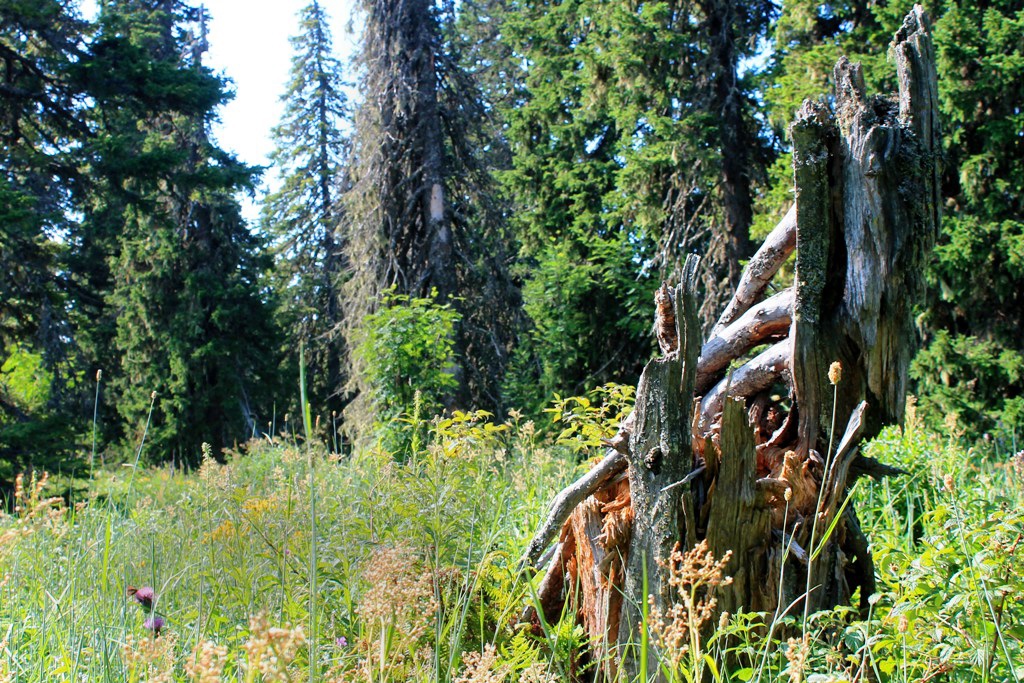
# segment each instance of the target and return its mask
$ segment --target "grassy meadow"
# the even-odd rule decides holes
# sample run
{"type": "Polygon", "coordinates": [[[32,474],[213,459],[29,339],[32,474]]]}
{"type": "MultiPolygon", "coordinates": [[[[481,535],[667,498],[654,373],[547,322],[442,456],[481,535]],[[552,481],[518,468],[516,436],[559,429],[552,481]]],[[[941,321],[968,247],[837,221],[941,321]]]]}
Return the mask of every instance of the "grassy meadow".
{"type": "MultiPolygon", "coordinates": [[[[409,456],[401,460],[377,447],[339,456],[315,437],[308,443],[288,433],[256,440],[219,462],[208,452],[199,471],[124,466],[99,470],[76,499],[50,498],[50,484],[40,477],[23,477],[7,514],[0,515],[0,682],[65,681],[563,681],[586,673],[574,655],[585,637],[570,615],[536,630],[516,624],[540,577],[516,572],[517,560],[555,493],[585,468],[595,425],[571,420],[558,439],[518,417],[499,425],[480,413],[427,422],[411,419],[402,425],[410,440],[409,456]]],[[[868,446],[868,454],[908,470],[909,475],[879,482],[862,480],[852,493],[877,565],[878,588],[867,620],[851,609],[814,615],[802,636],[800,618],[761,614],[731,615],[691,646],[663,653],[666,679],[682,681],[1018,681],[1024,678],[1024,547],[1024,466],[1007,455],[963,447],[952,422],[943,436],[928,432],[911,418],[905,431],[890,429],[868,446]]]]}

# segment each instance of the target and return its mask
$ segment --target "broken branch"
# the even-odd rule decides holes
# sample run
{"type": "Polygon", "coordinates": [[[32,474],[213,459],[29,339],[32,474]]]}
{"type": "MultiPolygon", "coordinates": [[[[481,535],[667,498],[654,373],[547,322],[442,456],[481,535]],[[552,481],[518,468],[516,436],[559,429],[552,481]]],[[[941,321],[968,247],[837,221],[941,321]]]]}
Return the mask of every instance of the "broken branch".
{"type": "Polygon", "coordinates": [[[747,311],[736,320],[723,329],[721,329],[704,344],[698,363],[695,393],[702,394],[711,387],[719,374],[732,361],[769,338],[788,333],[792,322],[793,290],[788,289],[774,295],[747,311]]]}
{"type": "Polygon", "coordinates": [[[759,299],[776,273],[796,247],[796,205],[794,204],[776,227],[771,232],[749,262],[733,297],[713,329],[711,335],[716,337],[722,329],[735,321],[759,299]]]}
{"type": "Polygon", "coordinates": [[[701,400],[701,426],[703,431],[708,432],[713,421],[722,411],[726,394],[732,396],[747,397],[767,389],[788,371],[791,352],[791,341],[787,338],[770,347],[723,379],[701,400]]]}
{"type": "Polygon", "coordinates": [[[599,489],[613,477],[627,467],[627,461],[624,455],[613,449],[609,449],[603,459],[587,473],[559,493],[552,503],[549,514],[534,536],[520,562],[520,569],[534,565],[578,504],[599,489]]]}

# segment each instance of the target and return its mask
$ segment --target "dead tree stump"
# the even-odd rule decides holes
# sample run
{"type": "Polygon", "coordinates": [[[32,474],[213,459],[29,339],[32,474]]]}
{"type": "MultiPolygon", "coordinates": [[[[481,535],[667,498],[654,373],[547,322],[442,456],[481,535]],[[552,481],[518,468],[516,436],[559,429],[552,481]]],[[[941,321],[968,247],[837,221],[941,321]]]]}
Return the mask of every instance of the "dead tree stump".
{"type": "Polygon", "coordinates": [[[639,380],[635,410],[608,444],[613,447],[598,467],[559,496],[550,515],[527,550],[523,565],[534,565],[561,527],[561,539],[541,587],[542,612],[551,617],[575,593],[583,596],[573,607],[590,636],[594,678],[607,681],[635,673],[643,604],[666,610],[675,599],[669,590],[666,559],[678,543],[685,551],[704,539],[717,558],[733,552],[726,571],[734,580],[716,591],[720,611],[815,611],[849,603],[859,589],[862,609],[874,590],[874,569],[868,544],[847,497],[856,477],[893,475],[899,471],[862,456],[858,445],[888,424],[902,423],[909,365],[916,343],[911,307],[922,297],[924,263],[938,233],[940,141],[934,57],[928,18],[916,5],[891,44],[900,86],[897,98],[866,95],[861,67],[841,58],[835,68],[835,104],[805,102],[792,126],[796,204],[750,261],[734,297],[703,345],[697,321],[696,258],[688,259],[678,288],[659,291],[656,324],[663,356],[650,361],[639,380]],[[796,280],[793,288],[765,298],[772,278],[795,248],[796,280]]]}

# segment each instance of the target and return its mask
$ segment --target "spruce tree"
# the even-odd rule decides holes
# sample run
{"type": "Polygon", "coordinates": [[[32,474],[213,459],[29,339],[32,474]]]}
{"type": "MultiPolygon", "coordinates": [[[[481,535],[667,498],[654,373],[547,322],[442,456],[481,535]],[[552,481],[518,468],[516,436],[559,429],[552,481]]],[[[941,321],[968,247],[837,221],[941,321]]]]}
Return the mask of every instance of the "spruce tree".
{"type": "Polygon", "coordinates": [[[519,0],[503,16],[503,29],[522,71],[523,85],[506,110],[509,138],[514,156],[513,171],[502,175],[517,206],[515,214],[526,263],[532,265],[525,286],[525,305],[533,326],[526,344],[520,347],[519,367],[528,371],[518,386],[539,388],[535,401],[554,391],[579,392],[597,383],[634,378],[650,352],[648,309],[656,278],[670,278],[689,251],[706,253],[705,322],[720,308],[717,297],[740,272],[740,261],[749,254],[752,194],[769,158],[753,114],[753,84],[740,77],[740,64],[767,28],[768,3],[605,2],[601,0],[519,0]]]}
{"type": "Polygon", "coordinates": [[[293,53],[289,84],[282,99],[286,106],[281,123],[272,131],[276,149],[270,158],[282,177],[280,189],[265,199],[262,222],[275,241],[275,280],[280,298],[281,327],[287,331],[286,343],[288,366],[294,370],[299,346],[304,346],[311,404],[316,408],[340,412],[347,402],[344,390],[343,362],[346,349],[340,327],[342,323],[340,286],[346,274],[344,254],[337,233],[342,219],[340,199],[348,142],[341,129],[348,114],[341,65],[332,52],[332,42],[326,14],[318,1],[314,0],[301,11],[299,32],[292,40],[293,53]]]}
{"type": "Polygon", "coordinates": [[[127,199],[114,271],[116,280],[108,301],[117,311],[115,342],[121,364],[113,381],[120,413],[128,425],[129,443],[138,444],[148,423],[149,452],[157,459],[173,457],[186,462],[197,462],[203,441],[218,449],[249,437],[270,418],[258,412],[257,391],[268,379],[275,346],[269,311],[259,292],[259,275],[266,266],[259,241],[242,221],[234,193],[252,188],[253,170],[216,147],[207,133],[213,110],[224,99],[224,87],[201,63],[205,42],[204,14],[174,0],[163,0],[155,6],[119,0],[103,7],[108,28],[144,51],[169,80],[146,85],[151,88],[161,85],[188,88],[203,106],[184,111],[156,110],[136,122],[142,148],[158,166],[154,173],[132,179],[135,195],[127,199]]]}
{"type": "Polygon", "coordinates": [[[82,143],[89,133],[82,111],[83,84],[75,78],[75,66],[87,52],[88,26],[67,3],[54,0],[24,1],[6,0],[0,4],[0,274],[0,486],[11,481],[15,473],[37,467],[72,473],[76,466],[73,451],[76,426],[71,408],[75,374],[67,312],[66,237],[74,228],[74,212],[84,184],[79,162],[82,143]]]}

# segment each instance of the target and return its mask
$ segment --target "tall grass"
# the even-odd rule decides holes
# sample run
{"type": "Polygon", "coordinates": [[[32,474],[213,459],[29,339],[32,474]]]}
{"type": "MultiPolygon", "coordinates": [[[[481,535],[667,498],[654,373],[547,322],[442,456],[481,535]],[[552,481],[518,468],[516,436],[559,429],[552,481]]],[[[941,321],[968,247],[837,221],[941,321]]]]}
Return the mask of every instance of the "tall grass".
{"type": "MultiPolygon", "coordinates": [[[[463,681],[555,681],[588,674],[577,654],[587,641],[570,610],[536,633],[515,623],[538,578],[518,574],[516,561],[552,494],[573,476],[575,455],[538,437],[533,425],[517,418],[495,425],[484,412],[431,421],[407,415],[408,429],[426,436],[405,463],[374,447],[344,457],[333,451],[333,436],[321,432],[303,405],[303,436],[265,437],[218,462],[208,452],[199,471],[188,473],[168,468],[97,470],[87,500],[68,510],[37,480],[23,480],[11,513],[0,518],[0,681],[264,680],[463,681]],[[128,586],[154,588],[152,613],[126,593],[128,586]],[[155,615],[167,621],[158,638],[146,624],[155,615]]],[[[955,435],[930,435],[912,421],[906,430],[889,429],[867,447],[868,454],[909,470],[908,477],[860,484],[853,499],[873,549],[879,582],[868,619],[842,609],[803,618],[780,614],[734,614],[691,642],[688,664],[672,674],[664,664],[672,656],[642,629],[642,642],[630,644],[642,657],[636,683],[661,675],[728,681],[1012,681],[1023,677],[1024,571],[1018,557],[1024,534],[1024,474],[989,454],[961,446],[955,435]]]]}

